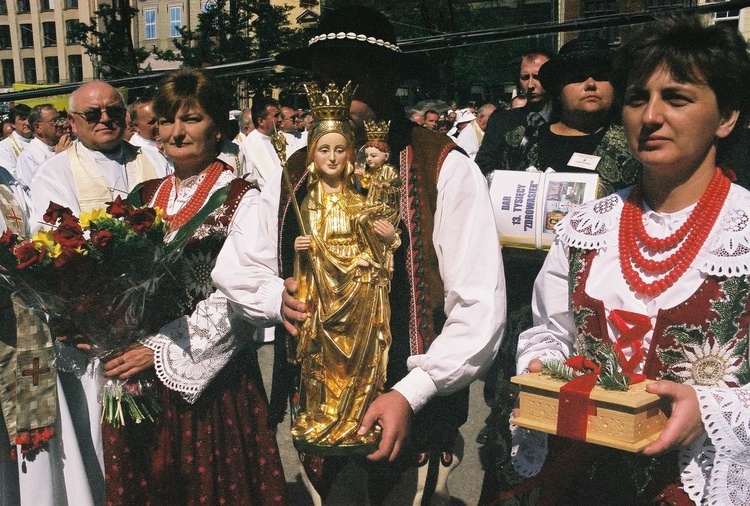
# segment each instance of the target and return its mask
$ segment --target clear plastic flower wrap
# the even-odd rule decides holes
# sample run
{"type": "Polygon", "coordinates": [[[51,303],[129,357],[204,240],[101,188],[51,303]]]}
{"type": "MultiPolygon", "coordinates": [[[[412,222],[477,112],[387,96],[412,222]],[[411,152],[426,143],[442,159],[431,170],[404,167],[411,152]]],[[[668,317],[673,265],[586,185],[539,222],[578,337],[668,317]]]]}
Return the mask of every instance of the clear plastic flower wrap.
{"type": "MultiPolygon", "coordinates": [[[[164,243],[168,229],[162,218],[163,211],[157,208],[132,206],[119,197],[105,209],[97,210],[75,217],[69,209],[52,203],[44,217],[50,228],[39,231],[30,240],[22,240],[7,230],[0,238],[0,263],[5,271],[4,278],[12,290],[19,291],[30,306],[47,314],[53,335],[71,345],[88,345],[89,353],[106,361],[108,357],[158,330],[163,325],[180,316],[180,284],[175,282],[175,277],[180,268],[182,241],[178,239],[164,243]]],[[[143,380],[109,380],[102,389],[103,418],[116,426],[126,423],[128,418],[139,423],[145,419],[152,420],[159,408],[143,380]]]]}

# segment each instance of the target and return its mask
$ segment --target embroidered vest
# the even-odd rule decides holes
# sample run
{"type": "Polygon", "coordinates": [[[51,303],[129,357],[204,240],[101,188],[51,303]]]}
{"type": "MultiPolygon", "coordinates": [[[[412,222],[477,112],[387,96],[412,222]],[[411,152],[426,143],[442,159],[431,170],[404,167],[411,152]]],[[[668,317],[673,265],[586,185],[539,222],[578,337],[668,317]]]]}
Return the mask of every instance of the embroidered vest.
{"type": "MultiPolygon", "coordinates": [[[[238,178],[232,180],[229,185],[230,189],[224,202],[216,211],[210,214],[186,244],[181,255],[181,260],[173,269],[172,273],[177,283],[182,284],[182,290],[170,290],[171,301],[166,297],[161,301],[164,313],[173,312],[175,318],[193,313],[198,302],[208,297],[214,290],[210,274],[213,269],[218,254],[225,241],[228,227],[239,204],[246,192],[257,188],[257,184],[238,178]]],[[[141,187],[141,202],[150,203],[165,178],[146,181],[141,187]]],[[[231,170],[228,165],[226,170],[231,170]]]]}
{"type": "MultiPolygon", "coordinates": [[[[648,378],[668,380],[706,386],[717,385],[735,387],[750,383],[750,365],[748,361],[748,331],[750,327],[750,281],[746,276],[726,277],[708,276],[696,292],[675,307],[659,310],[650,346],[646,358],[644,372],[648,378]]],[[[585,294],[585,288],[595,251],[571,248],[570,263],[570,285],[572,310],[577,329],[576,345],[594,353],[604,344],[613,343],[609,336],[603,302],[585,294]]]]}

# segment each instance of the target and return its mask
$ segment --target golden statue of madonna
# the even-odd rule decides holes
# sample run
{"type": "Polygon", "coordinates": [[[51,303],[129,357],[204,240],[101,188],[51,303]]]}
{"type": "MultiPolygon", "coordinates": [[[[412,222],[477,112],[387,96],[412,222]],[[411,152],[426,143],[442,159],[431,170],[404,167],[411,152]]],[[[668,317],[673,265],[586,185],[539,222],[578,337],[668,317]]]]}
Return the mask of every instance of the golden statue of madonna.
{"type": "Polygon", "coordinates": [[[376,447],[380,436],[379,427],[363,435],[356,434],[370,402],[383,391],[389,347],[391,343],[389,293],[393,250],[400,244],[396,228],[398,221],[398,199],[375,202],[359,193],[354,186],[354,139],[348,116],[352,90],[349,83],[341,90],[330,83],[324,92],[314,85],[306,86],[314,120],[308,139],[308,192],[299,209],[306,234],[296,238],[295,244],[299,293],[314,311],[300,329],[297,354],[302,376],[300,404],[293,423],[292,434],[298,449],[310,452],[335,453],[339,451],[369,453],[376,447]]]}

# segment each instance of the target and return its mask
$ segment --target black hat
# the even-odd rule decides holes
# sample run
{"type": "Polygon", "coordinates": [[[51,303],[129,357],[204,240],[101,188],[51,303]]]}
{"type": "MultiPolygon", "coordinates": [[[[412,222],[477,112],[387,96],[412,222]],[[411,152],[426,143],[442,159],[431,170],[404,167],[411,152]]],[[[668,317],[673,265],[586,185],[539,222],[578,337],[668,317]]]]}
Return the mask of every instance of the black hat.
{"type": "Polygon", "coordinates": [[[397,44],[395,31],[389,20],[381,13],[376,10],[362,6],[349,6],[323,13],[319,24],[307,46],[290,50],[277,55],[276,61],[282,64],[300,68],[309,69],[311,56],[319,52],[323,52],[336,48],[348,48],[357,50],[369,55],[380,61],[384,60],[401,61],[404,56],[397,44]]]}
{"type": "Polygon", "coordinates": [[[566,43],[560,49],[558,55],[544,63],[539,70],[539,80],[543,88],[552,95],[557,95],[565,84],[582,81],[590,77],[600,81],[609,80],[612,64],[612,53],[607,42],[601,39],[577,38],[566,43]]]}

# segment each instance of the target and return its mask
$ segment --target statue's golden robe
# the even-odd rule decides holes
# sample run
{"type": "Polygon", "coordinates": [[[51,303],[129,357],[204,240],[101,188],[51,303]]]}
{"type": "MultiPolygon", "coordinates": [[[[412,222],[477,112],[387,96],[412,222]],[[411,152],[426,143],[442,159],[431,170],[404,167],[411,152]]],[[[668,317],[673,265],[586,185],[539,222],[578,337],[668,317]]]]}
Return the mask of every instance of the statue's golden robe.
{"type": "Polygon", "coordinates": [[[313,314],[300,329],[297,357],[302,366],[301,402],[292,430],[294,439],[318,445],[353,445],[377,442],[379,429],[358,436],[357,431],[368,405],[382,391],[386,376],[386,367],[391,337],[389,325],[390,313],[388,294],[390,283],[392,250],[399,244],[385,245],[373,232],[372,221],[387,218],[394,226],[398,220],[398,212],[381,203],[367,202],[347,184],[340,193],[325,193],[319,185],[302,204],[303,221],[312,241],[309,251],[298,255],[300,294],[310,305],[313,314]]]}

